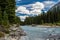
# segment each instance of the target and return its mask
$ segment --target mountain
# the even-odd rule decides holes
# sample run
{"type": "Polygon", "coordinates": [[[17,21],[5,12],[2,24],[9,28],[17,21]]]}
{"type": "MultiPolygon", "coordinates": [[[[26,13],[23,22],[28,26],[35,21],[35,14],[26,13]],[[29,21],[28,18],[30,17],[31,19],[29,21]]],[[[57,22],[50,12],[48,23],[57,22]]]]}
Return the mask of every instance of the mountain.
{"type": "Polygon", "coordinates": [[[56,9],[56,10],[59,9],[60,11],[60,2],[59,2],[56,4],[51,8],[50,9],[48,12],[53,10],[56,9]]]}
{"type": "Polygon", "coordinates": [[[50,9],[49,11],[48,9],[47,16],[49,21],[53,23],[53,22],[58,23],[60,23],[60,2],[56,4],[51,8],[50,9]]]}

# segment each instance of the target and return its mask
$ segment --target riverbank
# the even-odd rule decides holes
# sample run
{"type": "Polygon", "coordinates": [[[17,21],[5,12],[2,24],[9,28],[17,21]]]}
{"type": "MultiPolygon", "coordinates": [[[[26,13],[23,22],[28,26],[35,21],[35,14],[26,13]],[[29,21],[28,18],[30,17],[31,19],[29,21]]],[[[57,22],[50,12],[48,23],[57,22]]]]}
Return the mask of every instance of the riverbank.
{"type": "Polygon", "coordinates": [[[38,27],[60,27],[60,23],[53,23],[55,24],[49,23],[46,23],[42,24],[38,24],[26,25],[21,25],[23,26],[27,26],[38,27]]]}
{"type": "Polygon", "coordinates": [[[43,27],[51,28],[56,27],[60,27],[60,26],[52,25],[53,26],[49,25],[37,25],[37,27],[41,27],[45,28],[43,27]]]}
{"type": "Polygon", "coordinates": [[[49,27],[60,27],[60,23],[53,23],[55,24],[50,23],[46,23],[41,25],[44,25],[42,26],[49,27]]]}
{"type": "Polygon", "coordinates": [[[16,40],[21,38],[21,36],[26,36],[26,34],[23,29],[19,26],[18,27],[15,23],[14,25],[9,25],[11,26],[8,31],[10,32],[8,34],[4,34],[4,37],[0,37],[1,40],[16,40]]]}
{"type": "Polygon", "coordinates": [[[49,28],[52,27],[50,28],[56,27],[60,27],[60,26],[56,25],[33,25],[35,26],[29,25],[23,25],[26,26],[31,27],[29,26],[34,27],[40,27],[45,28],[45,27],[49,28]]]}

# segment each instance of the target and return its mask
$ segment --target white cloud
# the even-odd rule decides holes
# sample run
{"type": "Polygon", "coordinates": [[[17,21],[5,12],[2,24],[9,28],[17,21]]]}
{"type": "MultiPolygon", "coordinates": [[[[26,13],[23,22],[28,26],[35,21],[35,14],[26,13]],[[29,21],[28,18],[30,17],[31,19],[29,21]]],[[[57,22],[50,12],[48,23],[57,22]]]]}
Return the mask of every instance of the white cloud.
{"type": "MultiPolygon", "coordinates": [[[[34,15],[32,16],[37,15],[42,13],[42,9],[44,9],[44,4],[40,2],[35,2],[37,3],[26,5],[20,6],[16,9],[16,13],[20,13],[30,15],[34,15]],[[29,9],[26,7],[31,7],[29,9]],[[32,10],[29,10],[30,9],[32,10]]],[[[24,19],[27,17],[25,16],[20,16],[20,17],[24,22],[24,19]]]]}
{"type": "Polygon", "coordinates": [[[22,6],[26,7],[31,7],[32,5],[33,4],[29,4],[25,5],[22,6]]]}
{"type": "Polygon", "coordinates": [[[25,9],[27,8],[23,6],[19,6],[16,11],[16,12],[24,14],[29,14],[29,10],[25,9]]]}
{"type": "Polygon", "coordinates": [[[40,10],[44,9],[44,4],[40,2],[35,2],[37,3],[32,4],[32,9],[31,7],[32,11],[30,11],[31,14],[36,15],[41,14],[43,12],[40,10]]]}
{"type": "Polygon", "coordinates": [[[43,11],[46,13],[47,13],[47,11],[43,11]]]}
{"type": "Polygon", "coordinates": [[[56,2],[52,1],[45,1],[43,2],[45,6],[45,7],[49,7],[50,8],[56,4],[56,2]]]}
{"type": "Polygon", "coordinates": [[[36,15],[37,14],[41,14],[41,10],[44,8],[44,4],[40,2],[35,2],[37,3],[27,5],[19,6],[16,11],[16,12],[26,14],[30,15],[31,14],[35,15],[34,14],[36,15]],[[32,8],[28,8],[32,10],[28,10],[27,7],[31,7],[32,8]]]}
{"type": "Polygon", "coordinates": [[[40,10],[35,9],[29,12],[33,15],[37,15],[42,13],[42,11],[40,10]]]}
{"type": "Polygon", "coordinates": [[[36,3],[32,5],[33,10],[34,9],[41,10],[44,8],[44,4],[39,2],[36,2],[36,3]]]}
{"type": "Polygon", "coordinates": [[[17,16],[20,17],[21,21],[24,21],[26,17],[30,17],[28,16],[17,16]]]}

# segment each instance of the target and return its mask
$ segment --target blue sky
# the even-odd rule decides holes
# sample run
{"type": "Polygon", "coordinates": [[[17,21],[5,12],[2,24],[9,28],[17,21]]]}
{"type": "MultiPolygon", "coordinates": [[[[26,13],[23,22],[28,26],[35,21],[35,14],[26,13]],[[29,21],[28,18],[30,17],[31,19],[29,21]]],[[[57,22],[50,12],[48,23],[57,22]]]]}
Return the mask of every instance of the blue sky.
{"type": "Polygon", "coordinates": [[[23,22],[26,17],[38,15],[42,13],[42,9],[45,13],[46,12],[53,6],[59,2],[60,0],[16,0],[16,7],[17,7],[16,11],[16,15],[20,17],[23,22]]]}
{"type": "MultiPolygon", "coordinates": [[[[21,6],[19,5],[24,5],[31,4],[35,2],[40,2],[47,1],[49,0],[19,0],[21,1],[17,0],[16,1],[16,5],[21,6]]],[[[53,1],[57,2],[59,0],[51,0],[49,1],[53,1]]]]}

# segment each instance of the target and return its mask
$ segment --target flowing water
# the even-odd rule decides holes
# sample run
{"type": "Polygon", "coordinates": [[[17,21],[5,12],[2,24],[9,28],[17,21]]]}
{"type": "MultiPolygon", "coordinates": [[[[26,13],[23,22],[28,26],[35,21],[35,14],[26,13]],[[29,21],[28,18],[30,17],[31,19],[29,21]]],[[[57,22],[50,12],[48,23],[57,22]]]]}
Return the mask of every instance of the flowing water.
{"type": "Polygon", "coordinates": [[[49,28],[45,27],[41,28],[43,27],[38,27],[26,26],[21,26],[21,28],[28,34],[25,36],[21,37],[21,40],[46,40],[46,38],[47,38],[49,34],[60,34],[60,28],[58,27],[49,28]]]}

